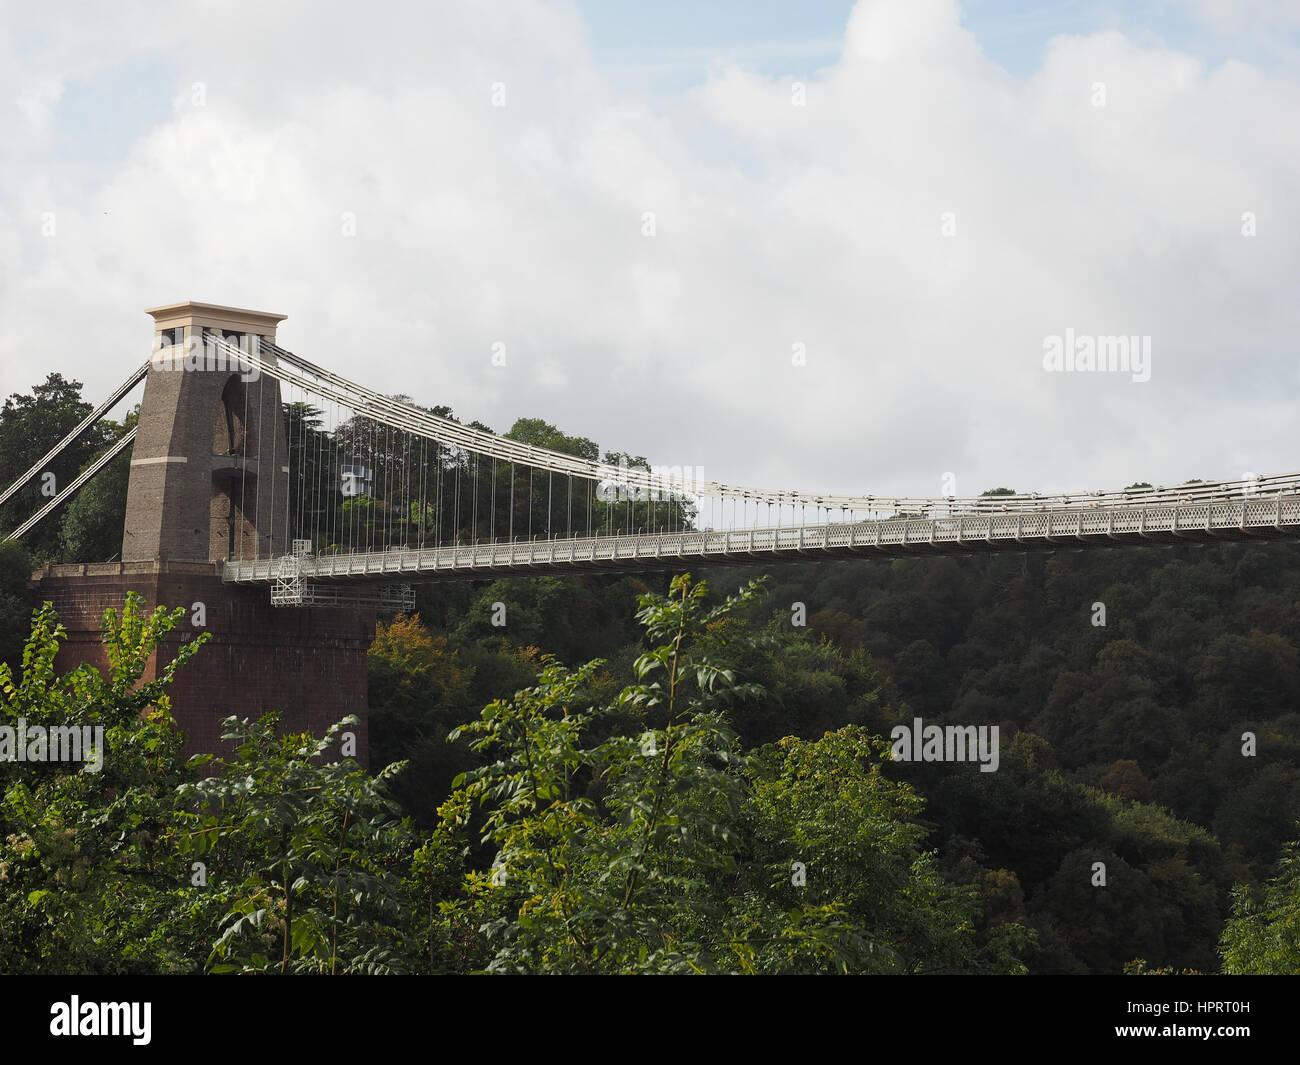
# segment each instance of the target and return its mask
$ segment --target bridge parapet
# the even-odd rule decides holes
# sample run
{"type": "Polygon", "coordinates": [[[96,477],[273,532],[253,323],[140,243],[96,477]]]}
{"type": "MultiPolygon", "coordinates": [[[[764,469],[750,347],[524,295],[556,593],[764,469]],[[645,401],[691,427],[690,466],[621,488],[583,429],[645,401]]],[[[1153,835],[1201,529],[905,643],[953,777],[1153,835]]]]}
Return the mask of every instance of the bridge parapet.
{"type": "MultiPolygon", "coordinates": [[[[223,581],[238,584],[264,584],[283,580],[290,571],[296,588],[336,589],[337,598],[359,583],[411,580],[478,580],[537,572],[610,572],[622,569],[663,569],[703,561],[725,564],[761,563],[812,557],[914,556],[924,554],[968,555],[988,551],[1056,550],[1060,548],[1265,539],[1300,540],[1300,493],[1206,505],[1089,508],[932,519],[902,518],[880,521],[722,531],[697,530],[663,534],[587,537],[353,552],[278,560],[231,562],[221,566],[223,581]]],[[[311,600],[281,596],[280,605],[297,605],[311,600]]]]}

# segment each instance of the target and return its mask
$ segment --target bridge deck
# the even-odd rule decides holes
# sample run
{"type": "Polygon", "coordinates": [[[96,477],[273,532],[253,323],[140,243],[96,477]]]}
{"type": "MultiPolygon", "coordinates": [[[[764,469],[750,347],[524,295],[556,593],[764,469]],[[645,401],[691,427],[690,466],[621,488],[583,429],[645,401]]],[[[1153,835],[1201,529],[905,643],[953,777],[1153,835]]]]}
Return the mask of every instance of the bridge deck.
{"type": "Polygon", "coordinates": [[[724,532],[703,531],[418,548],[408,547],[374,551],[225,563],[222,578],[229,583],[268,583],[289,575],[304,580],[347,584],[366,581],[477,579],[542,572],[604,572],[621,569],[653,569],[671,567],[694,560],[735,563],[792,561],[804,557],[908,556],[922,554],[964,554],[992,550],[1048,550],[1062,546],[1098,546],[1168,542],[1262,539],[1300,540],[1300,493],[1220,503],[1141,508],[1099,507],[929,519],[898,518],[867,522],[752,529],[724,532]]]}

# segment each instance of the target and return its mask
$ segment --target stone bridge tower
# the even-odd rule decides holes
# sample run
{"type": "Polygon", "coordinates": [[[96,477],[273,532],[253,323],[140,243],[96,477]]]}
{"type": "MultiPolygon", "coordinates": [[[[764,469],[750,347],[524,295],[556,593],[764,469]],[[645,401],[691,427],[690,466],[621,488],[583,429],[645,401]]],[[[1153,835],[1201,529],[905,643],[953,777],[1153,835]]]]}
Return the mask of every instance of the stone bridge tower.
{"type": "Polygon", "coordinates": [[[278,379],[259,373],[252,364],[232,361],[228,347],[204,342],[205,331],[266,357],[260,342],[274,341],[276,325],[286,316],[190,302],[149,309],[155,321],[154,353],[132,455],[122,555],[123,562],[158,561],[216,562],[283,555],[287,549],[287,523],[276,514],[288,515],[288,455],[278,379]]]}
{"type": "MultiPolygon", "coordinates": [[[[179,645],[206,631],[210,640],[179,673],[171,689],[172,710],[187,739],[186,754],[222,750],[220,721],[225,716],[255,717],[268,710],[280,711],[282,728],[318,734],[348,714],[358,715],[357,757],[367,762],[367,654],[375,633],[374,606],[272,608],[268,588],[227,585],[222,580],[223,561],[287,554],[290,468],[278,380],[247,365],[233,364],[202,344],[203,330],[216,331],[232,343],[252,345],[255,337],[273,341],[282,315],[187,301],[154,308],[154,356],[147,377],[131,459],[121,561],[48,566],[33,576],[42,597],[53,603],[68,634],[56,665],[66,671],[85,661],[106,672],[108,664],[101,641],[101,617],[109,606],[120,610],[128,590],[142,593],[147,609],[184,607],[187,615],[160,651],[170,659],[179,645]]],[[[145,679],[155,677],[157,662],[150,662],[145,679]]]]}

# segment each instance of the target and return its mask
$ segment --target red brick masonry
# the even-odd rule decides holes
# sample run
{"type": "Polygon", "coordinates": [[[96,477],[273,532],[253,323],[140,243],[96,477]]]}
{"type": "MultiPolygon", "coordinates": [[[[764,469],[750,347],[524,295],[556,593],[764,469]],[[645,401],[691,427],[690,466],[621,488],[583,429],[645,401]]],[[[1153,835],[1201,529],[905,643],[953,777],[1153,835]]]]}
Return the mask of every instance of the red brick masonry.
{"type": "MultiPolygon", "coordinates": [[[[346,714],[356,714],[362,722],[357,735],[357,760],[368,766],[367,705],[367,653],[375,635],[374,609],[272,608],[267,588],[245,588],[221,583],[219,565],[194,562],[137,562],[47,566],[33,578],[43,598],[52,602],[69,634],[55,665],[62,673],[85,661],[107,673],[108,665],[101,635],[103,613],[109,606],[121,610],[129,589],[143,594],[147,608],[184,606],[187,614],[159,651],[170,659],[182,642],[205,630],[211,638],[179,673],[171,688],[172,710],[187,739],[186,754],[222,751],[220,720],[227,715],[255,718],[267,710],[280,710],[283,729],[319,735],[346,714]],[[206,606],[206,630],[191,626],[192,608],[197,601],[206,606]]],[[[145,679],[156,676],[156,654],[146,669],[145,679]]]]}

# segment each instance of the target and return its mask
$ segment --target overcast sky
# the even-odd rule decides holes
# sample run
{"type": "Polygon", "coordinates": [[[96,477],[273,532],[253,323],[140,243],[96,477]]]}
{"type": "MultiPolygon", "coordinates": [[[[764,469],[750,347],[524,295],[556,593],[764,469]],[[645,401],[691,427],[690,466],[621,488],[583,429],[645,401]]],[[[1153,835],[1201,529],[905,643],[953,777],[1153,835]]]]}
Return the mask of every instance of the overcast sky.
{"type": "Polygon", "coordinates": [[[193,2],[86,4],[0,0],[0,392],[27,390],[53,369],[80,380],[96,402],[148,354],[152,331],[143,308],[188,298],[283,313],[282,345],[383,392],[401,392],[503,431],[526,415],[659,463],[701,467],[705,478],[770,488],[920,494],[987,489],[1070,490],[1300,470],[1300,4],[1292,0],[1150,0],[1109,4],[923,0],[671,2],[193,2]],[[1150,346],[1147,373],[1046,369],[1047,349],[1120,334],[1150,346]]]}

